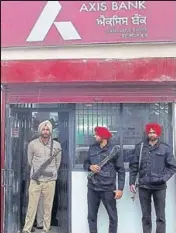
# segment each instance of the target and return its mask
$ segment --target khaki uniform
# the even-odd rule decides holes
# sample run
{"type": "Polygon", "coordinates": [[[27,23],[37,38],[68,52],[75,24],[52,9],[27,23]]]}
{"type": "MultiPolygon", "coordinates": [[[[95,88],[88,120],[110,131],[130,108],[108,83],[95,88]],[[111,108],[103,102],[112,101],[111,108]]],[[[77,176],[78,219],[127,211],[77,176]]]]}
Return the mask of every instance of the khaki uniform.
{"type": "MultiPolygon", "coordinates": [[[[39,180],[40,182],[39,186],[35,181],[31,179],[30,181],[29,190],[29,200],[27,213],[25,221],[25,225],[22,231],[26,231],[30,233],[34,222],[39,202],[40,197],[44,196],[43,197],[43,223],[42,225],[44,230],[47,232],[49,231],[51,222],[51,215],[55,190],[56,181],[57,177],[57,172],[59,168],[61,160],[61,152],[58,153],[58,154],[52,161],[48,166],[45,171],[54,173],[51,177],[40,176],[39,180]]],[[[42,141],[38,138],[30,142],[28,148],[28,160],[29,164],[31,167],[31,172],[30,177],[32,177],[33,173],[37,171],[41,164],[45,162],[50,156],[51,141],[48,142],[48,144],[44,145],[42,141]]],[[[53,141],[53,150],[61,149],[60,143],[56,141],[53,141]]]]}
{"type": "Polygon", "coordinates": [[[39,201],[38,207],[37,210],[37,218],[36,216],[37,222],[37,226],[39,227],[43,227],[43,221],[44,207],[44,199],[43,201],[44,198],[42,194],[41,195],[39,201]]]}

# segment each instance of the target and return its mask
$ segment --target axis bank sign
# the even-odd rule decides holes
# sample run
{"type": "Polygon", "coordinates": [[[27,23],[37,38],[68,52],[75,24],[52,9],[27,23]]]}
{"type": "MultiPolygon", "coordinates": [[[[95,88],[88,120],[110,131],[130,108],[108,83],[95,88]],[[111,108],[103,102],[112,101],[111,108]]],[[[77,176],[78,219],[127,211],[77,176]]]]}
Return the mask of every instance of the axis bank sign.
{"type": "Polygon", "coordinates": [[[65,22],[55,22],[56,17],[58,16],[62,8],[61,3],[60,5],[59,1],[48,1],[45,6],[38,19],[31,31],[26,41],[29,42],[40,42],[44,40],[48,33],[52,25],[54,24],[57,30],[60,34],[64,40],[77,40],[81,39],[81,38],[78,32],[74,26],[71,21],[65,22]]]}
{"type": "Polygon", "coordinates": [[[47,46],[54,46],[99,44],[122,43],[131,43],[160,42],[176,42],[175,24],[176,6],[176,1],[164,1],[160,2],[154,1],[2,1],[1,8],[2,15],[1,18],[1,47],[24,47],[47,46]],[[168,16],[170,17],[163,17],[163,12],[168,16]]]}
{"type": "MultiPolygon", "coordinates": [[[[39,17],[32,30],[27,38],[26,42],[39,42],[44,41],[52,25],[54,24],[58,32],[62,36],[63,40],[80,40],[81,38],[80,34],[79,33],[71,21],[64,22],[62,21],[56,22],[55,20],[58,16],[62,8],[61,4],[57,1],[48,1],[45,6],[39,17]]],[[[79,13],[84,12],[102,12],[102,13],[109,10],[114,11],[129,10],[134,9],[139,10],[146,9],[146,4],[145,6],[146,1],[120,1],[122,2],[114,1],[110,1],[110,5],[107,4],[107,2],[97,2],[99,1],[95,2],[82,3],[79,10],[79,13]]]]}

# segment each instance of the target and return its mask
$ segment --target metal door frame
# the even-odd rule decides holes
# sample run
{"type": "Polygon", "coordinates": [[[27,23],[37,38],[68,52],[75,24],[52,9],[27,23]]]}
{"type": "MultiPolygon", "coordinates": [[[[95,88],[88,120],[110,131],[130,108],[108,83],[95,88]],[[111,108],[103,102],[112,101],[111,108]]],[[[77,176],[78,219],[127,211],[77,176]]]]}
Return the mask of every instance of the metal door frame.
{"type": "Polygon", "coordinates": [[[5,172],[5,128],[6,110],[6,94],[4,86],[1,85],[1,221],[1,229],[0,229],[2,233],[4,233],[4,229],[5,211],[5,177],[4,178],[5,172]]]}

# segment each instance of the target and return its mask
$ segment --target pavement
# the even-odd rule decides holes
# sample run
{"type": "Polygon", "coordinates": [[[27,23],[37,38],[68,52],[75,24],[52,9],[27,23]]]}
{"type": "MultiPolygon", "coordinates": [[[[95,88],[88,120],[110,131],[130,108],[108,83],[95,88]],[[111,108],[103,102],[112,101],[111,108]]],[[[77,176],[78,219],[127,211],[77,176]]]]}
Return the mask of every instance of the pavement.
{"type": "MultiPolygon", "coordinates": [[[[52,226],[50,231],[48,232],[51,233],[58,233],[58,227],[56,227],[52,226]]],[[[42,230],[36,229],[35,227],[35,232],[33,233],[41,233],[42,230]]]]}

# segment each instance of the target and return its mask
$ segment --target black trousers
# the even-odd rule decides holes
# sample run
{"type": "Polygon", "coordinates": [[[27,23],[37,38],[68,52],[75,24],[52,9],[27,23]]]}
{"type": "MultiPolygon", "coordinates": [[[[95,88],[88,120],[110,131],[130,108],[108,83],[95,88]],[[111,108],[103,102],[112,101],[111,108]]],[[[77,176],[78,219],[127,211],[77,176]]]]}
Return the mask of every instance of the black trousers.
{"type": "Polygon", "coordinates": [[[153,195],[154,207],[155,205],[156,219],[156,225],[157,225],[156,229],[156,233],[166,233],[166,229],[165,210],[165,203],[166,193],[166,189],[158,190],[153,190],[149,189],[139,188],[139,196],[142,212],[142,217],[143,233],[151,233],[152,231],[151,211],[151,198],[153,195]]]}
{"type": "Polygon", "coordinates": [[[97,215],[101,200],[102,201],[107,211],[109,218],[109,233],[117,233],[117,223],[118,221],[116,204],[116,200],[114,199],[114,195],[113,191],[95,191],[92,189],[88,188],[87,201],[88,199],[88,217],[89,229],[90,233],[97,233],[97,215]]]}

